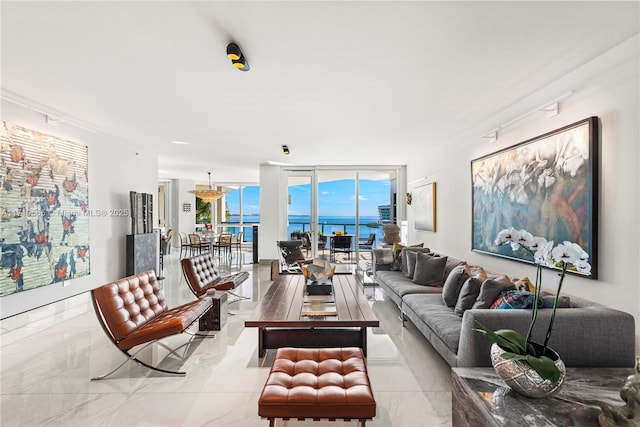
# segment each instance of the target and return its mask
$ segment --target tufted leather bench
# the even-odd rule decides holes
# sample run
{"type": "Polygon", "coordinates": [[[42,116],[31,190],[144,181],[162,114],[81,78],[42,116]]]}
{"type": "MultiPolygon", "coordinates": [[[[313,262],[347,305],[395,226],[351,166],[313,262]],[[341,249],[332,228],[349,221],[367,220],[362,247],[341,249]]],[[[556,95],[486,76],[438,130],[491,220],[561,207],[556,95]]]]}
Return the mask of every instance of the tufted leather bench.
{"type": "Polygon", "coordinates": [[[303,420],[309,418],[316,420],[325,419],[359,420],[361,426],[365,425],[367,419],[372,419],[376,414],[376,402],[373,395],[362,350],[356,347],[350,348],[301,349],[297,348],[282,348],[278,349],[267,381],[259,399],[258,415],[269,419],[271,427],[275,425],[275,418],[303,420]]]}
{"type": "Polygon", "coordinates": [[[211,253],[207,253],[199,255],[182,259],[181,264],[186,281],[191,290],[196,296],[200,297],[206,294],[208,290],[212,289],[221,290],[230,290],[236,287],[249,277],[247,271],[225,276],[221,276],[213,260],[211,253]]]}
{"type": "MultiPolygon", "coordinates": [[[[169,309],[159,285],[154,271],[148,271],[136,275],[130,276],[102,286],[92,290],[92,299],[97,316],[104,330],[115,345],[131,359],[149,368],[163,372],[181,374],[185,373],[169,371],[151,366],[137,359],[128,351],[141,344],[149,343],[165,337],[183,332],[212,306],[211,298],[200,299],[169,309]]],[[[96,379],[101,379],[115,371],[96,379]]]]}

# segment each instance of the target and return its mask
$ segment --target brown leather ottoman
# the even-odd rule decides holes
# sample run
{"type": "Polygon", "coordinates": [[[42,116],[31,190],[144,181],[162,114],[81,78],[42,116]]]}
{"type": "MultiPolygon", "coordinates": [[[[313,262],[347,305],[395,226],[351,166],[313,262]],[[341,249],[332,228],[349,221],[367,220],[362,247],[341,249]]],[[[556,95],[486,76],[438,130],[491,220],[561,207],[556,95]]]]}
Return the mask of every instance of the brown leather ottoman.
{"type": "Polygon", "coordinates": [[[356,347],[350,348],[301,349],[295,348],[282,348],[278,349],[268,378],[259,400],[258,415],[269,419],[271,427],[275,425],[275,418],[303,420],[310,417],[315,420],[326,419],[333,421],[337,419],[352,420],[359,420],[361,426],[365,425],[367,419],[372,419],[376,414],[376,402],[373,395],[362,350],[356,347]]]}

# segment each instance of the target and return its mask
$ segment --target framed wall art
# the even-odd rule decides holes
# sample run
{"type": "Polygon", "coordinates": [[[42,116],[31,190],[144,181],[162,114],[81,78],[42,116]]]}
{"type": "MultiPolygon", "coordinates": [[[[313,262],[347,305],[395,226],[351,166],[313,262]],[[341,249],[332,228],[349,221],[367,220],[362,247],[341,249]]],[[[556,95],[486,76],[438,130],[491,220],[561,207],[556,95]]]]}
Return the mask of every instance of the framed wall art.
{"type": "Polygon", "coordinates": [[[88,175],[88,146],[79,144],[3,121],[0,134],[0,297],[90,274],[88,175]]]}
{"type": "Polygon", "coordinates": [[[436,182],[430,182],[432,183],[417,187],[413,191],[412,202],[415,207],[415,229],[436,232],[436,182]]]}
{"type": "Polygon", "coordinates": [[[498,232],[505,228],[525,229],[534,235],[554,241],[556,245],[565,241],[577,242],[588,254],[592,269],[588,277],[597,279],[597,243],[599,122],[597,117],[591,117],[475,160],[471,161],[472,191],[472,250],[525,262],[533,262],[527,254],[515,253],[506,245],[497,246],[494,242],[498,232]]]}

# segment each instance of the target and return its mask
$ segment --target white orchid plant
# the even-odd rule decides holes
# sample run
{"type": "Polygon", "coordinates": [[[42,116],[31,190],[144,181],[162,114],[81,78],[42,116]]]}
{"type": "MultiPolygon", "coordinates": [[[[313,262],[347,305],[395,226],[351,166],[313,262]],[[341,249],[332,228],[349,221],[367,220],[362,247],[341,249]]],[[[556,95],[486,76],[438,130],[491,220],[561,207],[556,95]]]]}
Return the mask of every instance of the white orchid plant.
{"type": "Polygon", "coordinates": [[[507,359],[518,360],[526,364],[538,373],[543,379],[547,379],[554,383],[558,382],[561,374],[552,359],[545,355],[548,343],[553,329],[558,301],[566,272],[571,269],[584,274],[590,274],[591,266],[588,261],[588,255],[578,244],[567,241],[554,247],[554,241],[548,241],[541,237],[534,236],[526,230],[520,230],[510,227],[499,232],[495,241],[496,245],[510,244],[512,251],[524,250],[532,257],[537,266],[535,282],[534,301],[530,326],[526,338],[516,331],[504,329],[496,331],[492,331],[479,323],[478,331],[484,334],[504,350],[503,357],[507,359]],[[543,345],[539,350],[531,343],[531,337],[538,313],[538,305],[541,289],[542,267],[556,267],[561,269],[560,277],[554,300],[553,309],[543,345]]]}

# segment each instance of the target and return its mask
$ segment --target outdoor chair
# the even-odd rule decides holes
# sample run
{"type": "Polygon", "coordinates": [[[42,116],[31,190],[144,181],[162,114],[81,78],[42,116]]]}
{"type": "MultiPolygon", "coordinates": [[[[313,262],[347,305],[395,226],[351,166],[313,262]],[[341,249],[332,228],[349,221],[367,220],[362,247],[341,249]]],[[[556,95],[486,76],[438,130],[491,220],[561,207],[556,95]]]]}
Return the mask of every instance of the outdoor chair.
{"type": "Polygon", "coordinates": [[[375,242],[376,234],[374,233],[370,233],[368,237],[369,238],[360,238],[359,241],[359,249],[371,250],[372,249],[375,242]]]}
{"type": "Polygon", "coordinates": [[[301,273],[302,271],[302,265],[312,263],[313,260],[305,258],[301,250],[302,242],[301,240],[290,240],[286,241],[277,241],[281,259],[281,265],[280,272],[301,273]]]}
{"type": "Polygon", "coordinates": [[[351,260],[352,246],[352,236],[348,235],[344,235],[340,236],[336,235],[331,237],[330,252],[330,257],[334,262],[336,253],[344,253],[348,254],[348,259],[351,260]]]}
{"type": "Polygon", "coordinates": [[[302,247],[305,251],[308,256],[311,248],[311,236],[309,232],[306,232],[301,235],[302,247]]]}

